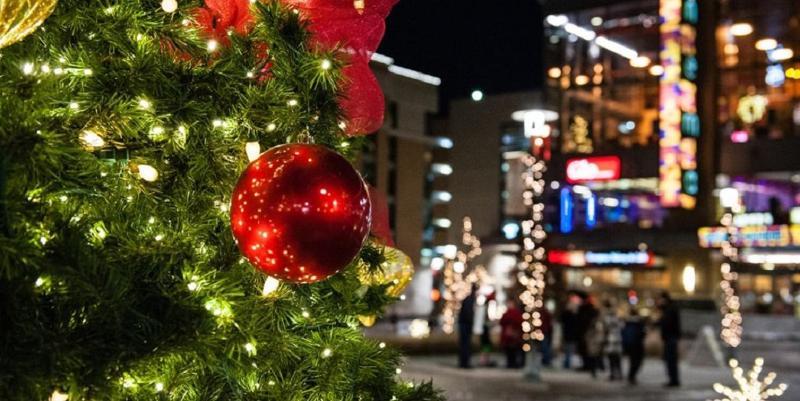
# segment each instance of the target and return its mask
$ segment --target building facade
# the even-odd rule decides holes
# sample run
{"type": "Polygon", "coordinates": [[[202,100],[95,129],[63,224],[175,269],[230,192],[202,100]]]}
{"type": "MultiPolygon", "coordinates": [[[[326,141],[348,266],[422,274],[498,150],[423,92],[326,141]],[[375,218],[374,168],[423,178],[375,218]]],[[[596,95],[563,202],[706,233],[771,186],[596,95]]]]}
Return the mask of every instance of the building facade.
{"type": "Polygon", "coordinates": [[[404,296],[404,300],[396,305],[391,312],[401,316],[424,316],[431,312],[432,306],[430,295],[432,284],[430,261],[434,248],[446,243],[447,230],[450,226],[447,216],[448,204],[452,196],[448,191],[449,179],[452,169],[448,162],[448,153],[452,143],[449,138],[437,136],[434,117],[438,112],[440,79],[420,72],[397,66],[390,57],[375,54],[371,66],[385,95],[386,107],[384,126],[376,133],[368,137],[367,149],[361,160],[362,171],[366,181],[386,197],[388,203],[390,225],[397,248],[411,257],[417,269],[414,280],[404,296]]]}

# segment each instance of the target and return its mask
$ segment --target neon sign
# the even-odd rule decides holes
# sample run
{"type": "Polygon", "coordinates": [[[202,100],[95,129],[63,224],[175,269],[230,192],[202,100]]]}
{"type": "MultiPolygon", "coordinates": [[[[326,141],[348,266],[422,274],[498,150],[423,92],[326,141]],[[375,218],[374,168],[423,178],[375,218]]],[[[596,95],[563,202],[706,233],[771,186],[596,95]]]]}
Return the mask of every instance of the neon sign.
{"type": "Polygon", "coordinates": [[[765,247],[776,248],[792,246],[800,244],[800,226],[777,225],[765,226],[749,226],[736,228],[714,227],[703,227],[698,230],[698,237],[700,246],[704,248],[721,248],[726,241],[729,241],[731,245],[742,248],[757,247],[765,247]]]}
{"type": "Polygon", "coordinates": [[[548,261],[553,264],[574,267],[622,265],[631,266],[653,266],[656,262],[656,258],[652,252],[644,251],[605,251],[601,252],[587,251],[578,251],[552,250],[548,252],[548,261]]]}
{"type": "Polygon", "coordinates": [[[572,232],[573,228],[573,215],[574,203],[570,189],[565,187],[561,189],[560,196],[560,231],[565,234],[572,232]]]}
{"type": "Polygon", "coordinates": [[[578,183],[590,181],[610,181],[619,179],[621,171],[621,161],[619,157],[615,156],[604,156],[602,157],[594,157],[574,159],[568,160],[566,170],[567,181],[570,183],[578,183]]]}
{"type": "Polygon", "coordinates": [[[662,46],[660,57],[664,71],[660,79],[660,107],[659,111],[660,131],[660,163],[659,167],[661,204],[666,207],[680,207],[692,210],[696,204],[696,197],[699,191],[699,178],[697,172],[697,139],[701,134],[696,97],[699,66],[696,56],[696,26],[698,19],[698,5],[696,0],[661,0],[659,10],[662,22],[660,29],[662,46]]]}

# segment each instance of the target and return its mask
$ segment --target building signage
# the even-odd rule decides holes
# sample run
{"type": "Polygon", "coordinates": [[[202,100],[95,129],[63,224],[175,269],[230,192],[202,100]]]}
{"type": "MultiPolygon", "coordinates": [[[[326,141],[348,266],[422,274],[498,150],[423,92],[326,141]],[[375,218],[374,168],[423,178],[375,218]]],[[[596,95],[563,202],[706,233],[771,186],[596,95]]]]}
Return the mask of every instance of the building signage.
{"type": "Polygon", "coordinates": [[[604,156],[600,157],[594,157],[571,159],[567,161],[566,174],[568,183],[580,183],[590,181],[612,181],[620,178],[621,170],[621,161],[619,157],[615,156],[604,156]]]}
{"type": "Polygon", "coordinates": [[[800,226],[796,225],[791,226],[787,225],[773,225],[769,226],[723,227],[703,227],[698,230],[698,238],[700,246],[704,248],[721,248],[727,240],[733,246],[741,248],[759,247],[778,248],[792,246],[796,246],[800,244],[800,226]]]}
{"type": "Polygon", "coordinates": [[[612,266],[616,265],[633,266],[654,266],[656,259],[652,252],[644,251],[605,251],[601,252],[587,251],[578,251],[552,250],[548,252],[548,261],[553,264],[574,267],[599,266],[612,266]]]}
{"type": "Polygon", "coordinates": [[[698,63],[696,55],[696,27],[698,20],[698,0],[660,0],[660,15],[662,23],[660,27],[661,41],[660,57],[664,71],[660,79],[660,100],[659,113],[660,135],[660,162],[659,167],[661,204],[666,207],[680,207],[692,210],[696,204],[696,198],[699,191],[699,179],[697,171],[697,141],[701,134],[696,98],[697,90],[698,63]]]}
{"type": "Polygon", "coordinates": [[[733,225],[737,227],[758,226],[770,226],[774,224],[774,220],[771,213],[745,213],[741,214],[738,214],[733,217],[733,225]]]}

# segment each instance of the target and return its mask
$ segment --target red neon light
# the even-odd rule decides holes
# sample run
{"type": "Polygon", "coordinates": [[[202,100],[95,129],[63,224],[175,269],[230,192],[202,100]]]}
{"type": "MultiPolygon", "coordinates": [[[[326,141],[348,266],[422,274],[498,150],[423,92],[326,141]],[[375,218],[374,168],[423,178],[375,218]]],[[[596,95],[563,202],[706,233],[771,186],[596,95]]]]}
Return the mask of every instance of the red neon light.
{"type": "Polygon", "coordinates": [[[574,159],[568,160],[566,170],[568,183],[577,183],[591,181],[610,181],[619,179],[621,172],[621,159],[617,156],[604,156],[600,157],[594,157],[574,159]]]}

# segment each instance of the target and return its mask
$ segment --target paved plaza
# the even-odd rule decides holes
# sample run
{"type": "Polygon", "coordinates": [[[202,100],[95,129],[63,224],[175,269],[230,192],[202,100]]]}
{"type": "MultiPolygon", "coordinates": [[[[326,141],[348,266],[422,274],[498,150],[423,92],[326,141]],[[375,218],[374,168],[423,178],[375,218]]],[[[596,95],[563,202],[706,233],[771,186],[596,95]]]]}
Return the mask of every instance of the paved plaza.
{"type": "MultiPolygon", "coordinates": [[[[647,359],[639,376],[640,385],[632,387],[622,382],[609,382],[603,371],[597,379],[593,379],[586,373],[556,369],[543,369],[542,374],[542,383],[531,383],[524,380],[521,371],[502,368],[477,368],[466,370],[456,368],[456,355],[413,356],[408,359],[403,372],[405,378],[416,381],[433,380],[436,386],[444,390],[449,401],[519,401],[536,400],[559,401],[582,400],[671,401],[701,401],[718,398],[711,387],[714,382],[733,384],[728,370],[709,366],[691,366],[685,363],[681,365],[682,386],[678,389],[661,387],[665,381],[663,364],[657,359],[647,359]]],[[[788,401],[800,400],[800,361],[795,369],[778,369],[778,382],[784,382],[790,385],[788,392],[781,400],[788,401]]],[[[497,355],[494,360],[501,361],[501,356],[497,355]]],[[[747,368],[752,361],[743,363],[747,368]]]]}

